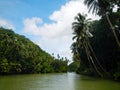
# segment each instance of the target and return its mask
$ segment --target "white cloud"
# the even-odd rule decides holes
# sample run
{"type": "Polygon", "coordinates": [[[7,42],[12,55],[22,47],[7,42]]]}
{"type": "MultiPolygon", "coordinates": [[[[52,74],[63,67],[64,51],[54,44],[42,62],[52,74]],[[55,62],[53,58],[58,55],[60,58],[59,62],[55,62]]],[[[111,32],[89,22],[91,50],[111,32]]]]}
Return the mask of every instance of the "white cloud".
{"type": "Polygon", "coordinates": [[[39,35],[40,31],[39,33],[40,30],[39,29],[40,26],[39,26],[42,22],[42,20],[41,19],[37,17],[33,17],[33,18],[30,19],[30,18],[25,19],[23,22],[24,23],[24,27],[23,31],[26,33],[37,35],[39,35]]]}
{"type": "Polygon", "coordinates": [[[2,27],[10,29],[15,30],[15,28],[9,21],[2,19],[0,19],[0,27],[2,27]]]}
{"type": "MultiPolygon", "coordinates": [[[[42,48],[50,53],[58,53],[62,56],[67,56],[65,57],[71,58],[72,56],[70,52],[70,46],[72,43],[72,28],[71,30],[72,25],[71,25],[74,20],[74,18],[79,12],[84,14],[88,13],[87,7],[85,7],[81,0],[72,0],[74,1],[69,1],[69,2],[62,6],[61,6],[60,10],[56,11],[54,11],[52,15],[50,15],[49,19],[53,22],[49,24],[47,23],[43,23],[41,19],[41,18],[38,17],[28,18],[23,21],[24,25],[24,27],[23,31],[28,34],[33,35],[35,37],[36,35],[36,40],[33,41],[36,42],[42,48]]],[[[96,17],[91,14],[89,14],[88,18],[96,19],[99,17],[96,17]]]]}

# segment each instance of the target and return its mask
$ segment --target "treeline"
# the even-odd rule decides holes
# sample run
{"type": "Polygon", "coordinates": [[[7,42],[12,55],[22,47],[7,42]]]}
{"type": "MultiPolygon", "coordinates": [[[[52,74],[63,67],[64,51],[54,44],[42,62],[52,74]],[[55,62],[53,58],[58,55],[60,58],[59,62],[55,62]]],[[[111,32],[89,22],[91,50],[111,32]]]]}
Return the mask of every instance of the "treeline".
{"type": "Polygon", "coordinates": [[[78,63],[74,61],[75,62],[70,63],[68,66],[68,72],[76,72],[78,67],[79,63],[78,63]]]}
{"type": "Polygon", "coordinates": [[[71,47],[73,54],[73,58],[74,62],[79,62],[79,66],[77,68],[76,72],[82,74],[94,76],[98,76],[103,77],[112,78],[116,80],[120,80],[120,2],[116,0],[97,0],[99,1],[93,0],[83,0],[85,1],[84,3],[88,6],[90,10],[92,9],[93,11],[93,13],[95,13],[100,16],[101,16],[101,18],[100,20],[92,21],[90,19],[86,19],[86,15],[83,15],[79,13],[75,18],[76,21],[72,23],[73,31],[73,38],[74,42],[71,46],[71,47]],[[117,10],[115,11],[113,11],[114,5],[118,6],[117,10]],[[96,3],[96,6],[93,5],[96,3]],[[94,1],[95,3],[92,2],[94,1]],[[93,9],[91,8],[93,7],[93,9]]]}
{"type": "Polygon", "coordinates": [[[61,58],[59,55],[59,58],[56,58],[53,56],[44,51],[38,46],[24,36],[20,35],[19,35],[15,33],[11,30],[6,29],[1,27],[0,30],[0,74],[14,74],[31,73],[45,73],[62,72],[67,72],[67,67],[68,59],[66,58],[61,58]]]}

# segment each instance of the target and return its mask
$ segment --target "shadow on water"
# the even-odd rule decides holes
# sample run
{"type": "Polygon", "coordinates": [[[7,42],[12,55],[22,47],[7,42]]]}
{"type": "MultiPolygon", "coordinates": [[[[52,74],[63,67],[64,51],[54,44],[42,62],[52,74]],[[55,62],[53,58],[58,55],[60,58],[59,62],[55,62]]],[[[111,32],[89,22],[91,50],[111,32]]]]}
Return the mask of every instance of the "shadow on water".
{"type": "Polygon", "coordinates": [[[79,79],[77,76],[75,82],[74,81],[75,85],[74,83],[75,87],[75,90],[119,90],[120,88],[120,83],[109,80],[107,80],[99,78],[95,78],[87,76],[80,75],[79,79]]]}

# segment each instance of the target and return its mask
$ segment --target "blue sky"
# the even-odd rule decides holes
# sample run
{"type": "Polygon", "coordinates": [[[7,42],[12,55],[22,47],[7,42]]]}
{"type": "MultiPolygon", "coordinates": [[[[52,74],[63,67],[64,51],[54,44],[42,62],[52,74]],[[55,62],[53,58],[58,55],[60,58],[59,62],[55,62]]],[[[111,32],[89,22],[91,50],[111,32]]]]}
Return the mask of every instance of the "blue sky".
{"type": "MultiPolygon", "coordinates": [[[[61,56],[66,57],[71,60],[72,60],[72,56],[70,48],[70,46],[72,43],[72,32],[71,25],[74,20],[74,18],[77,14],[78,12],[86,14],[88,13],[87,7],[83,4],[82,0],[0,0],[0,26],[7,27],[5,28],[13,29],[16,33],[24,35],[31,40],[37,44],[44,50],[51,54],[54,53],[55,53],[56,57],[58,53],[61,56]]],[[[100,18],[89,13],[88,18],[90,18],[96,19],[100,18]]]]}
{"type": "Polygon", "coordinates": [[[12,23],[14,24],[17,29],[21,29],[22,27],[22,22],[21,22],[24,18],[39,17],[43,19],[45,23],[46,22],[50,23],[50,20],[48,18],[50,14],[52,14],[53,11],[58,10],[61,6],[61,5],[65,4],[66,0],[0,0],[0,18],[6,19],[12,23]]]}

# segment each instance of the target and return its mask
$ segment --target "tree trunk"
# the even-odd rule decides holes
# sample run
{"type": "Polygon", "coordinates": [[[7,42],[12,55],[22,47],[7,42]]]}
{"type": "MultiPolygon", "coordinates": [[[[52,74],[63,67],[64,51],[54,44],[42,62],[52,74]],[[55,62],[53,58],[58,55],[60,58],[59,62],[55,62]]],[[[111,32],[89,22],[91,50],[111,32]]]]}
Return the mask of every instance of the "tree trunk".
{"type": "MultiPolygon", "coordinates": [[[[89,62],[92,61],[90,62],[94,65],[93,66],[98,74],[99,75],[102,77],[103,77],[102,73],[98,70],[96,65],[95,64],[93,59],[91,55],[91,53],[89,49],[89,47],[86,41],[85,46],[86,53],[89,61],[89,62]]],[[[92,65],[91,66],[92,68],[92,65]]]]}
{"type": "Polygon", "coordinates": [[[106,73],[108,73],[106,71],[102,66],[98,60],[92,48],[92,45],[91,47],[89,40],[87,43],[92,54],[100,68],[106,73]]]}
{"type": "Polygon", "coordinates": [[[89,56],[88,52],[89,52],[85,43],[86,42],[83,42],[83,46],[84,46],[87,57],[88,60],[90,64],[91,69],[92,67],[92,66],[89,56]]]}
{"type": "Polygon", "coordinates": [[[106,14],[105,15],[106,17],[111,29],[115,38],[116,42],[120,49],[120,43],[115,31],[115,29],[110,20],[109,16],[106,14]]]}

